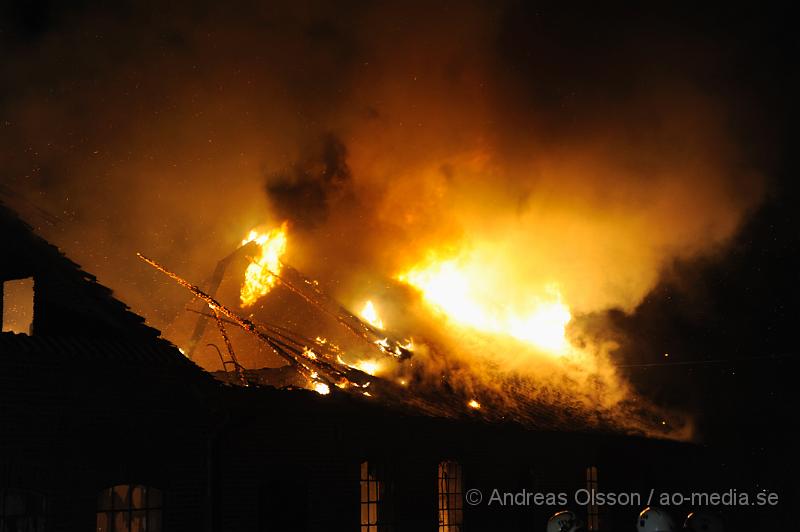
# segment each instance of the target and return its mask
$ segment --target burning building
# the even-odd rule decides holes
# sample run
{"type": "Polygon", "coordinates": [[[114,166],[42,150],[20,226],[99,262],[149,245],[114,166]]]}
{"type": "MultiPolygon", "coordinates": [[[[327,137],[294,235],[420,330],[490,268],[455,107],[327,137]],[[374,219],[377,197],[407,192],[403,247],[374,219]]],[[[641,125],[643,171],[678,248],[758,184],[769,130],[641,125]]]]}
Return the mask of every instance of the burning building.
{"type": "MultiPolygon", "coordinates": [[[[668,4],[623,6],[506,1],[252,2],[241,3],[27,2],[0,7],[0,198],[18,213],[0,207],[0,530],[180,530],[525,530],[542,528],[546,516],[565,507],[577,511],[593,530],[627,529],[653,489],[774,489],[790,500],[796,483],[785,466],[797,454],[783,427],[793,413],[797,248],[793,131],[786,113],[794,64],[783,47],[797,40],[788,16],[763,8],[718,10],[668,4]],[[574,494],[581,489],[643,493],[642,504],[605,505],[558,499],[514,508],[489,503],[494,491],[574,494]]],[[[729,522],[762,529],[773,508],[749,512],[726,505],[729,522]]],[[[774,523],[789,514],[785,501],[774,523]]]]}
{"type": "MultiPolygon", "coordinates": [[[[547,404],[540,398],[525,402],[523,419],[492,398],[469,398],[448,383],[410,395],[407,384],[373,376],[370,365],[338,362],[323,339],[305,340],[286,329],[254,323],[181,279],[207,309],[193,316],[217,324],[224,370],[215,378],[151,328],[91,276],[36,234],[9,209],[0,210],[4,318],[0,346],[0,522],[4,530],[50,531],[92,529],[103,531],[220,530],[327,530],[398,531],[539,530],[550,513],[567,506],[584,515],[592,531],[628,527],[638,507],[606,507],[572,498],[503,509],[473,500],[476,488],[488,498],[493,490],[572,494],[584,489],[646,493],[650,486],[664,491],[692,478],[704,486],[714,469],[717,483],[721,459],[694,445],[639,435],[596,412],[587,414],[567,404],[547,404]],[[260,373],[241,364],[225,331],[239,328],[282,355],[291,367],[282,385],[276,385],[275,370],[260,373]]],[[[335,316],[359,335],[384,334],[373,309],[366,308],[364,322],[347,313],[335,316]]],[[[390,359],[412,359],[412,353],[385,340],[374,347],[390,359]]],[[[278,283],[291,284],[290,275],[303,276],[284,267],[278,283]]]]}

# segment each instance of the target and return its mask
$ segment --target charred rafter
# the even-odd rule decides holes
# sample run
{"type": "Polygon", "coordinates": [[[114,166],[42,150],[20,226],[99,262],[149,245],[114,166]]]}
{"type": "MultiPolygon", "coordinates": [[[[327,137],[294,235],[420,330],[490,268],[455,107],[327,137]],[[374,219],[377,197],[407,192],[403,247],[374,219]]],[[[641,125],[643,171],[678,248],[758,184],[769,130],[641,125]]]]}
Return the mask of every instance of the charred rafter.
{"type": "MultiPolygon", "coordinates": [[[[387,335],[359,318],[321,290],[317,282],[310,279],[294,268],[282,262],[282,271],[280,275],[274,272],[270,271],[285,287],[313,306],[337,320],[340,324],[360,339],[374,345],[387,339],[387,335]]],[[[411,352],[402,346],[402,342],[397,339],[392,339],[395,348],[380,349],[385,353],[400,360],[410,358],[411,352]]]]}
{"type": "MultiPolygon", "coordinates": [[[[302,375],[310,380],[317,380],[329,385],[344,387],[351,385],[360,388],[366,386],[373,378],[365,373],[345,365],[330,361],[322,360],[314,355],[306,348],[302,348],[290,341],[286,337],[282,338],[260,329],[257,325],[250,320],[241,316],[209,295],[199,288],[168,269],[154,260],[139,253],[138,257],[149,265],[163,273],[191,292],[196,297],[204,302],[214,314],[215,318],[223,316],[233,324],[264,342],[277,354],[291,365],[302,375]]],[[[219,318],[218,324],[223,322],[219,318]]]]}

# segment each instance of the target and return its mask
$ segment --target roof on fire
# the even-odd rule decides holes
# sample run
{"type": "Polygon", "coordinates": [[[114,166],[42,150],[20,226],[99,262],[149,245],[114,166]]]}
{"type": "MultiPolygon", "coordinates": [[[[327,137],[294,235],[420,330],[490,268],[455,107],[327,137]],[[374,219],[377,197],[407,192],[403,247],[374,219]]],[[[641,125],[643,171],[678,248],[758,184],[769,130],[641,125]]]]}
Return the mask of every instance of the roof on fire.
{"type": "MultiPolygon", "coordinates": [[[[80,364],[103,367],[154,369],[170,380],[186,378],[193,382],[205,382],[216,387],[225,385],[183,355],[175,345],[160,337],[160,331],[146,325],[145,320],[113,296],[113,292],[35,232],[12,211],[0,203],[0,267],[0,281],[33,276],[36,281],[36,290],[49,294],[36,296],[44,299],[40,305],[58,307],[54,320],[37,329],[34,318],[34,335],[0,333],[0,355],[5,363],[51,367],[80,364]]],[[[528,429],[551,431],[581,431],[620,432],[619,428],[599,415],[593,416],[567,403],[555,405],[534,401],[520,402],[516,412],[476,412],[466,407],[462,397],[440,391],[421,392],[411,395],[390,383],[384,383],[382,398],[356,397],[334,391],[324,400],[334,408],[337,403],[346,409],[348,404],[368,409],[388,410],[402,415],[469,420],[492,423],[520,422],[528,429]]],[[[260,386],[255,371],[248,372],[252,386],[233,393],[231,399],[238,397],[255,408],[264,401],[272,402],[278,397],[301,404],[317,404],[316,393],[306,390],[280,390],[267,386],[260,386]]]]}

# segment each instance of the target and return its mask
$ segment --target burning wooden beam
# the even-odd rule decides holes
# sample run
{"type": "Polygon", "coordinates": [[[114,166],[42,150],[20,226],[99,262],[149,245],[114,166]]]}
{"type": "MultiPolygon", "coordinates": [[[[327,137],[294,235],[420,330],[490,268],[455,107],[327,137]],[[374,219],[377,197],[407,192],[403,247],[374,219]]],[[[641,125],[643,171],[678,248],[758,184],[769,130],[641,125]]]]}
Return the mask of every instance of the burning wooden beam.
{"type": "Polygon", "coordinates": [[[198,287],[168,269],[154,260],[137,252],[138,258],[169,277],[188,290],[196,297],[205,302],[213,313],[218,325],[222,323],[221,316],[227,318],[230,322],[263,341],[272,348],[275,353],[285,360],[304,376],[310,380],[323,382],[330,386],[336,386],[344,383],[358,387],[362,387],[373,378],[358,370],[342,364],[322,360],[315,356],[311,356],[311,351],[306,348],[301,348],[286,341],[275,337],[260,330],[251,320],[244,318],[206,293],[198,287]]]}
{"type": "MultiPolygon", "coordinates": [[[[237,257],[244,253],[246,249],[256,246],[253,242],[249,242],[240,246],[218,262],[212,275],[208,283],[208,292],[213,298],[221,283],[228,265],[237,257]]],[[[202,319],[198,319],[191,337],[187,345],[187,356],[192,360],[195,349],[205,330],[206,320],[202,319]]]]}
{"type": "MultiPolygon", "coordinates": [[[[352,313],[320,289],[317,283],[303,275],[300,271],[282,262],[282,274],[271,272],[285,287],[313,306],[335,319],[344,327],[360,339],[372,345],[377,344],[387,338],[386,333],[377,329],[352,313]],[[295,278],[290,280],[289,276],[295,278]]],[[[411,357],[411,353],[398,339],[392,339],[397,349],[380,349],[385,353],[396,358],[405,359],[411,357]]]]}
{"type": "Polygon", "coordinates": [[[221,316],[218,311],[214,310],[214,315],[217,325],[224,342],[229,355],[233,363],[236,376],[242,384],[246,386],[247,382],[243,373],[242,367],[237,360],[233,346],[227,333],[221,316]]]}

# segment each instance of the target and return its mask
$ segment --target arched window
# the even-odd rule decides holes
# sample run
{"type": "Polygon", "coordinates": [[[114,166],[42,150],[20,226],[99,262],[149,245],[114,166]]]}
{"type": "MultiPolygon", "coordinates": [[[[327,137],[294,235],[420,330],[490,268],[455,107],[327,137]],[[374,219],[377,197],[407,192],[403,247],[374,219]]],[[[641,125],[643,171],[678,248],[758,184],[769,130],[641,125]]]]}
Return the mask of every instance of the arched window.
{"type": "Polygon", "coordinates": [[[162,532],[162,515],[163,499],[161,490],[147,486],[128,484],[123,484],[102,490],[98,495],[97,525],[96,532],[162,532]]]}
{"type": "Polygon", "coordinates": [[[461,532],[463,528],[463,482],[461,465],[454,461],[444,461],[439,463],[437,478],[438,506],[439,524],[438,528],[439,532],[461,532]]]}
{"type": "Polygon", "coordinates": [[[0,490],[0,532],[40,532],[44,531],[45,521],[45,497],[31,492],[11,490],[0,490]]]}

